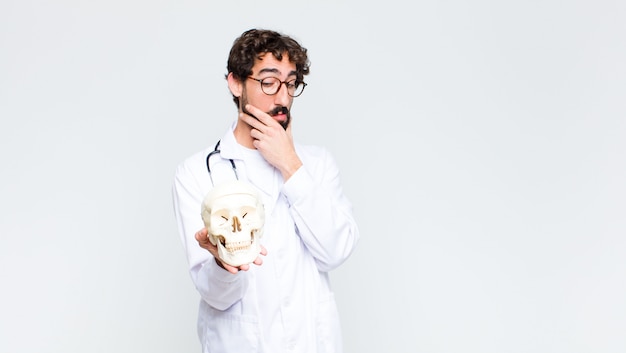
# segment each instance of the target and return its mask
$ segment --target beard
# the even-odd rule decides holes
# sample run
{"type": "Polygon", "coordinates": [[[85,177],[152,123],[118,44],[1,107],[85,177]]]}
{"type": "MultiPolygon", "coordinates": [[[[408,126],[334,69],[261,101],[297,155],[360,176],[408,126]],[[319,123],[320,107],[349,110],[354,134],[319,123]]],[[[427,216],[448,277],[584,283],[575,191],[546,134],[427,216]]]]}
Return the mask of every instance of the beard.
{"type": "MultiPolygon", "coordinates": [[[[273,117],[279,114],[285,114],[286,116],[285,121],[279,121],[279,124],[286,130],[290,123],[291,117],[290,112],[288,108],[284,106],[277,106],[268,112],[265,112],[269,115],[273,117]]],[[[251,113],[245,109],[246,104],[248,104],[247,95],[243,94],[241,98],[241,108],[243,112],[253,117],[258,120],[258,118],[251,113]]]]}

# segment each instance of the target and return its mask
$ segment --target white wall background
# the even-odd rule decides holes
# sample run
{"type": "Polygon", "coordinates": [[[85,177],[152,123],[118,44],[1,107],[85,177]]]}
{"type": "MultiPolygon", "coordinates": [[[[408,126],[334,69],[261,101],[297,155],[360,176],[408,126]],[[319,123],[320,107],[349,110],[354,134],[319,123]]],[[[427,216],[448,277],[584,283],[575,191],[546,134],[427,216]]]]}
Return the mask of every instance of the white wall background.
{"type": "Polygon", "coordinates": [[[394,0],[375,3],[356,1],[233,1],[217,6],[207,1],[135,0],[1,0],[0,17],[0,352],[153,352],[164,353],[199,352],[195,329],[197,296],[189,279],[172,212],[170,190],[174,168],[183,158],[216,141],[236,115],[223,78],[228,51],[234,38],[250,27],[270,27],[291,34],[309,48],[312,64],[309,86],[294,107],[294,134],[303,142],[326,145],[337,158],[362,231],[362,240],[355,255],[332,275],[342,316],[347,352],[456,352],[460,353],[545,352],[626,352],[626,27],[626,4],[622,1],[443,1],[414,3],[394,0]]]}

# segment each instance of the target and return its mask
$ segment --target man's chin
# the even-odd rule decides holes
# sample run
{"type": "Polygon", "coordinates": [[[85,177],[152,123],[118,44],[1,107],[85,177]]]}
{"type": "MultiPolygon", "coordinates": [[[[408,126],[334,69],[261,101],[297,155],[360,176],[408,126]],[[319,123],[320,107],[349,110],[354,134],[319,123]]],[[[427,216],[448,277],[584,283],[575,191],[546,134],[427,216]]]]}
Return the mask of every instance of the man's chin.
{"type": "Polygon", "coordinates": [[[290,123],[290,118],[288,117],[287,119],[282,122],[280,122],[281,126],[283,126],[283,127],[286,131],[290,123]]]}

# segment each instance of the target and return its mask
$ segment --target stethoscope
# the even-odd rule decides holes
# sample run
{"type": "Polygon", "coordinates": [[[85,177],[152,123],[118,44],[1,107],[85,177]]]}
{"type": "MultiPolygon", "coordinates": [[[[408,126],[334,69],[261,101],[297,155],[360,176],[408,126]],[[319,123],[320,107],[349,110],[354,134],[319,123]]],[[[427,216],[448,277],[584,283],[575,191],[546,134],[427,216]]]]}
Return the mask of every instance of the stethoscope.
{"type": "MultiPolygon", "coordinates": [[[[218,141],[213,151],[208,154],[206,158],[206,164],[208,172],[212,185],[215,186],[212,177],[210,166],[210,157],[216,154],[220,154],[220,148],[219,150],[220,142],[222,141],[218,141]]],[[[237,180],[239,180],[237,171],[236,166],[233,160],[232,159],[228,159],[231,165],[233,171],[237,180]]]]}

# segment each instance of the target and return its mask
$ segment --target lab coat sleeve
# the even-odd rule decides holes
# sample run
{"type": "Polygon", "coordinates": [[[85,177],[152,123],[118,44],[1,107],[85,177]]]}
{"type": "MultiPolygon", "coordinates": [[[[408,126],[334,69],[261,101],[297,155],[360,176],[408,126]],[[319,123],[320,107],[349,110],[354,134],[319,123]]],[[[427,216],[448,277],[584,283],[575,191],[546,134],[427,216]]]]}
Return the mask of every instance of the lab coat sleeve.
{"type": "MultiPolygon", "coordinates": [[[[184,163],[176,169],[172,191],[174,211],[179,233],[187,256],[191,278],[202,299],[217,310],[225,310],[242,298],[247,288],[248,283],[247,274],[243,270],[237,274],[232,274],[218,266],[214,258],[207,250],[200,247],[195,239],[195,233],[204,227],[201,215],[201,203],[204,197],[201,186],[194,174],[192,167],[184,163]]],[[[209,178],[207,173],[204,177],[209,178]]]]}
{"type": "Polygon", "coordinates": [[[327,272],[341,265],[352,253],[358,241],[359,231],[352,213],[352,205],[344,195],[341,185],[338,167],[330,154],[325,149],[315,152],[315,158],[303,158],[303,166],[297,170],[283,186],[282,192],[286,196],[290,206],[290,211],[295,221],[299,236],[316,261],[319,270],[327,272]]]}

